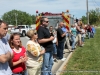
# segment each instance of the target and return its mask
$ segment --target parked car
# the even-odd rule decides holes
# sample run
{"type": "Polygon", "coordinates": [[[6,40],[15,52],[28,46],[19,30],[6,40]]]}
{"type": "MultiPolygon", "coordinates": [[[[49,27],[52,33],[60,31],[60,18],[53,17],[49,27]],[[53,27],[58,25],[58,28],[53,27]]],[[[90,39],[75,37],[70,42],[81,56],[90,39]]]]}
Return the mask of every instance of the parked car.
{"type": "Polygon", "coordinates": [[[31,29],[33,29],[28,25],[18,25],[17,27],[11,30],[11,34],[14,33],[18,33],[24,37],[25,36],[26,36],[27,31],[31,29]]]}

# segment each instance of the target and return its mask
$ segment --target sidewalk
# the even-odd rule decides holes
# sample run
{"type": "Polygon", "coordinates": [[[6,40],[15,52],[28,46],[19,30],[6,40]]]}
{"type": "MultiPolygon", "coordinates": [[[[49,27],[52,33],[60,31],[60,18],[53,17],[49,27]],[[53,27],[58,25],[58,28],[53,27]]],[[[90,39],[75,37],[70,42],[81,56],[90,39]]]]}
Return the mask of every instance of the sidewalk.
{"type": "Polygon", "coordinates": [[[66,58],[66,60],[65,61],[59,60],[56,62],[55,61],[52,69],[52,71],[53,75],[60,75],[61,72],[63,72],[63,67],[65,66],[69,59],[72,54],[72,52],[70,52],[66,49],[64,49],[64,58],[66,58]]]}

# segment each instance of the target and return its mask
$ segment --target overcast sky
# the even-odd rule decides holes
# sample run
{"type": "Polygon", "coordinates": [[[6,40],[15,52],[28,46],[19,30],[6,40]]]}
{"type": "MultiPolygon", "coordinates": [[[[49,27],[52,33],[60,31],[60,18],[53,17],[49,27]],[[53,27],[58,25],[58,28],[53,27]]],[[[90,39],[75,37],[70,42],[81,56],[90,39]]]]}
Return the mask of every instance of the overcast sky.
{"type": "MultiPolygon", "coordinates": [[[[74,15],[75,18],[81,18],[82,16],[86,16],[86,10],[87,12],[86,5],[86,0],[0,0],[0,17],[5,13],[14,9],[23,11],[28,13],[32,15],[34,14],[35,15],[37,9],[40,13],[43,12],[48,12],[57,13],[61,13],[62,11],[65,12],[66,10],[70,10],[69,11],[72,16],[74,15]]],[[[100,8],[100,0],[88,0],[88,2],[89,10],[97,8],[100,8]]]]}

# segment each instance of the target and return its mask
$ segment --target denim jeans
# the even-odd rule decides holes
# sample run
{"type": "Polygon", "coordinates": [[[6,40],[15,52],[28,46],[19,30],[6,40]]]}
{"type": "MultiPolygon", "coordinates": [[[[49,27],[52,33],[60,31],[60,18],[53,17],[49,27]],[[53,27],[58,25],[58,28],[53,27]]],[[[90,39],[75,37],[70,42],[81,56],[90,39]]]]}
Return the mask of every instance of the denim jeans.
{"type": "Polygon", "coordinates": [[[91,32],[90,35],[91,38],[94,38],[94,33],[91,32]]]}
{"type": "Polygon", "coordinates": [[[71,36],[72,42],[72,49],[76,48],[75,47],[76,41],[76,36],[71,36]]]}
{"type": "Polygon", "coordinates": [[[84,37],[81,37],[82,42],[84,42],[84,37]]]}
{"type": "Polygon", "coordinates": [[[87,32],[88,36],[88,39],[90,39],[90,33],[92,32],[87,32]]]}
{"type": "Polygon", "coordinates": [[[64,44],[64,42],[58,42],[57,52],[57,56],[60,60],[61,58],[62,60],[63,56],[64,44]]]}
{"type": "Polygon", "coordinates": [[[53,43],[54,51],[53,49],[53,54],[57,54],[57,48],[56,43],[53,43]]]}
{"type": "Polygon", "coordinates": [[[41,74],[42,75],[52,75],[51,68],[52,70],[53,62],[53,52],[46,52],[43,56],[43,63],[41,71],[42,71],[41,74]]]}

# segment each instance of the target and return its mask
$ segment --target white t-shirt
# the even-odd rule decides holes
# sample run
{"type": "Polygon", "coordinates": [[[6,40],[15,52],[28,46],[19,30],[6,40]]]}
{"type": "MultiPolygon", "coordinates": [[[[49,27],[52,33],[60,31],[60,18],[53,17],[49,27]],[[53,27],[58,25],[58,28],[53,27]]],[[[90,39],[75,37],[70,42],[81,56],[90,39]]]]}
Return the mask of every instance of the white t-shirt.
{"type": "MultiPolygon", "coordinates": [[[[5,54],[9,51],[12,53],[12,51],[7,41],[3,38],[1,39],[0,40],[0,55],[5,54]]],[[[0,75],[12,75],[12,72],[9,66],[8,62],[4,63],[1,63],[0,61],[0,75]]]]}
{"type": "Polygon", "coordinates": [[[82,32],[81,37],[85,37],[85,30],[83,29],[81,29],[82,32]]]}

